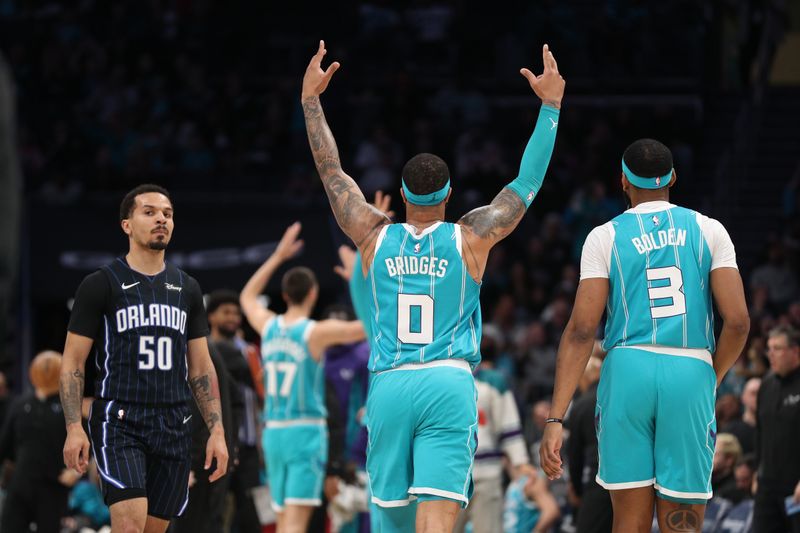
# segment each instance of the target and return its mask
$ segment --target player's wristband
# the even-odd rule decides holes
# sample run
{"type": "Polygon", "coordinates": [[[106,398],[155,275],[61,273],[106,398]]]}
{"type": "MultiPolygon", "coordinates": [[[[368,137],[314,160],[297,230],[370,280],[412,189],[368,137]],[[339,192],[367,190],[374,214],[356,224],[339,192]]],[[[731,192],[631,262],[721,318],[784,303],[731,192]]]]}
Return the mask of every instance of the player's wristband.
{"type": "Polygon", "coordinates": [[[546,425],[548,423],[558,423],[563,425],[563,419],[559,418],[551,417],[553,418],[547,418],[545,421],[546,425]]]}
{"type": "Polygon", "coordinates": [[[528,208],[541,187],[550,160],[555,142],[560,111],[548,105],[542,105],[540,110],[535,129],[523,153],[518,177],[506,186],[520,197],[528,208]]]}

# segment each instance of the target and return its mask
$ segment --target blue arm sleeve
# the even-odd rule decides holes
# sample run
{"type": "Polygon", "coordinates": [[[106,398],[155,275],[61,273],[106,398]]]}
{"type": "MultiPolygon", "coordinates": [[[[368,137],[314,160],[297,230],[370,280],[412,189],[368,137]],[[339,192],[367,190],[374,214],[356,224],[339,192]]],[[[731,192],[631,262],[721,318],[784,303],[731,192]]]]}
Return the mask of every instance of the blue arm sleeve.
{"type": "Polygon", "coordinates": [[[349,289],[352,303],[356,316],[362,323],[368,340],[372,338],[371,325],[371,317],[369,307],[369,301],[370,295],[368,285],[368,280],[363,275],[361,266],[362,264],[362,257],[359,250],[356,255],[354,271],[349,282],[349,289]]]}
{"type": "Polygon", "coordinates": [[[506,186],[520,197],[528,208],[541,187],[550,160],[555,142],[560,111],[550,106],[542,105],[534,131],[523,154],[518,177],[506,186]]]}

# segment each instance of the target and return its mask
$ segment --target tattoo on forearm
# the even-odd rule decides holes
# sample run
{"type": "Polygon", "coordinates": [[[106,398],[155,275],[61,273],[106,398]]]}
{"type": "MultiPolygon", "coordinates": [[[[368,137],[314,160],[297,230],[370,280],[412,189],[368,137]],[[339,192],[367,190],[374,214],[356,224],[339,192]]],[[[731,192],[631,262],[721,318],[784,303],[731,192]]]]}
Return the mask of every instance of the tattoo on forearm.
{"type": "Polygon", "coordinates": [[[684,533],[692,532],[693,533],[701,531],[702,527],[702,522],[698,513],[688,504],[680,504],[678,508],[673,510],[666,514],[664,524],[667,532],[684,533]]]}
{"type": "Polygon", "coordinates": [[[60,398],[65,420],[67,425],[82,421],[81,408],[83,397],[85,378],[84,374],[79,368],[71,372],[63,372],[60,376],[60,398]]]}
{"type": "Polygon", "coordinates": [[[218,383],[216,377],[209,374],[205,374],[190,379],[190,385],[197,404],[203,418],[210,432],[221,420],[221,404],[220,404],[218,383]]]}
{"type": "Polygon", "coordinates": [[[354,180],[343,172],[335,139],[328,125],[318,96],[305,98],[302,103],[309,142],[317,170],[321,178],[335,217],[339,225],[354,241],[361,250],[378,234],[374,231],[388,221],[385,216],[367,202],[354,180]]]}
{"type": "Polygon", "coordinates": [[[505,187],[494,199],[490,205],[475,209],[462,217],[460,223],[468,227],[477,235],[482,238],[498,241],[510,234],[520,221],[526,210],[525,205],[516,193],[505,187]]]}

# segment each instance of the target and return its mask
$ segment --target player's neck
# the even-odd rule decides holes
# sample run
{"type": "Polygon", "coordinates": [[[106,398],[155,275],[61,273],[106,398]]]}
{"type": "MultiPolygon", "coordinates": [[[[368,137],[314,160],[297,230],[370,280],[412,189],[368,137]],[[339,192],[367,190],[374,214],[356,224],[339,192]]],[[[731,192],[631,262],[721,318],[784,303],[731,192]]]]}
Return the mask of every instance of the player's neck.
{"type": "Polygon", "coordinates": [[[414,227],[420,231],[436,223],[444,220],[445,213],[444,206],[439,205],[427,207],[419,206],[415,206],[406,203],[406,223],[414,227]]]}
{"type": "Polygon", "coordinates": [[[284,314],[284,320],[289,323],[294,322],[298,320],[309,318],[311,311],[308,307],[301,305],[289,305],[287,310],[284,314]]]}
{"type": "Polygon", "coordinates": [[[131,268],[145,275],[155,275],[159,273],[163,270],[165,265],[164,258],[164,250],[155,250],[145,249],[132,245],[129,252],[126,256],[126,261],[131,268]]]}
{"type": "Polygon", "coordinates": [[[659,190],[658,194],[638,193],[631,194],[630,198],[631,200],[631,207],[634,208],[641,204],[651,202],[658,201],[662,201],[669,202],[669,195],[666,191],[660,192],[659,190]]]}

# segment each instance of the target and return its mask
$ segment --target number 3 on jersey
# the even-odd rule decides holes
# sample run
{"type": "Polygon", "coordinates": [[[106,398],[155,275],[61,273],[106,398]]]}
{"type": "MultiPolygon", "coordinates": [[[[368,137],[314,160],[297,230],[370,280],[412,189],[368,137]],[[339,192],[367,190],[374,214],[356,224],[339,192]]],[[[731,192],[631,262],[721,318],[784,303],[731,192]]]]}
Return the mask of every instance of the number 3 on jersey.
{"type": "Polygon", "coordinates": [[[406,294],[398,294],[397,325],[397,337],[399,341],[409,344],[429,344],[433,341],[434,317],[434,299],[428,295],[406,294]],[[419,327],[412,330],[412,319],[418,318],[419,327]]]}
{"type": "Polygon", "coordinates": [[[681,270],[675,266],[671,266],[660,268],[650,268],[646,270],[648,285],[652,282],[659,281],[668,280],[668,284],[648,288],[648,294],[651,305],[650,310],[652,319],[664,318],[681,315],[686,313],[686,305],[685,296],[683,292],[683,278],[681,270]],[[671,300],[671,303],[664,305],[656,305],[657,300],[671,300]]]}

